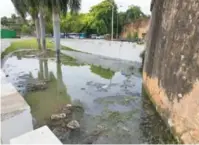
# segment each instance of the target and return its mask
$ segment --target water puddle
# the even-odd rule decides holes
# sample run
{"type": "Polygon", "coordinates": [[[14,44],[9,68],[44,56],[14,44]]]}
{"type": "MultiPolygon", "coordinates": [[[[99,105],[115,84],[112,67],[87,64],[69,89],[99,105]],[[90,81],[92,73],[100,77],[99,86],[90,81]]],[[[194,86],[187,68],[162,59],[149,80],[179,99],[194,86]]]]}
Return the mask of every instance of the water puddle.
{"type": "Polygon", "coordinates": [[[61,63],[57,63],[53,55],[50,57],[35,57],[34,53],[30,54],[16,53],[9,57],[3,66],[3,70],[8,76],[8,81],[12,82],[17,89],[24,97],[27,102],[31,107],[34,128],[37,128],[46,124],[47,124],[63,143],[100,143],[104,144],[109,143],[121,143],[125,144],[132,143],[175,143],[175,141],[167,128],[152,106],[151,102],[148,99],[142,92],[142,79],[139,70],[140,63],[135,63],[109,59],[102,58],[98,56],[94,56],[89,54],[84,54],[77,52],[65,52],[63,52],[69,56],[63,55],[61,58],[61,63]],[[68,124],[72,120],[77,120],[81,128],[73,130],[67,128],[68,124]],[[52,119],[52,114],[56,114],[60,115],[61,112],[67,115],[60,119],[52,119]],[[68,109],[66,104],[73,104],[72,108],[68,109]]]}

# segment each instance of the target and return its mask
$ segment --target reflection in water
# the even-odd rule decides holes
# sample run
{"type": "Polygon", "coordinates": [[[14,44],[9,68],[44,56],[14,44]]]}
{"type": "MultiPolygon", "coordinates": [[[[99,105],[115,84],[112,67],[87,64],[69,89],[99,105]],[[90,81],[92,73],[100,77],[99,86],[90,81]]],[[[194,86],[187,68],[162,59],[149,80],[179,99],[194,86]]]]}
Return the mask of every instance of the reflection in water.
{"type": "Polygon", "coordinates": [[[49,60],[45,59],[44,62],[44,70],[45,74],[44,72],[45,76],[45,79],[48,80],[48,66],[47,61],[49,60]]]}
{"type": "Polygon", "coordinates": [[[154,106],[153,106],[151,101],[149,100],[147,95],[144,89],[142,89],[142,106],[144,111],[142,111],[141,116],[140,128],[142,131],[144,137],[142,138],[143,140],[143,142],[147,142],[152,144],[153,143],[157,144],[159,143],[163,144],[164,143],[175,144],[177,143],[175,139],[170,135],[170,131],[164,123],[162,119],[161,119],[159,115],[155,110],[154,106]],[[162,133],[163,131],[164,133],[164,134],[162,133]]]}
{"type": "Polygon", "coordinates": [[[98,75],[103,78],[108,79],[112,79],[113,75],[114,77],[115,72],[114,72],[109,69],[104,69],[100,66],[96,66],[92,65],[91,66],[90,68],[92,72],[98,75]]]}
{"type": "Polygon", "coordinates": [[[49,119],[52,114],[57,112],[61,107],[63,105],[71,102],[70,96],[67,94],[67,90],[65,85],[63,82],[62,78],[61,63],[57,63],[56,71],[57,79],[54,74],[55,73],[50,72],[49,74],[48,69],[48,67],[47,60],[41,60],[40,58],[39,63],[40,69],[38,72],[38,76],[39,80],[46,81],[47,83],[47,88],[45,91],[41,90],[40,91],[32,92],[27,93],[26,98],[25,98],[28,103],[31,107],[32,113],[35,118],[36,118],[37,122],[35,128],[36,128],[45,124],[49,119]],[[49,76],[47,75],[50,74],[49,76]]]}
{"type": "MultiPolygon", "coordinates": [[[[76,132],[64,132],[60,134],[63,143],[173,143],[173,139],[169,131],[165,131],[166,127],[160,118],[156,113],[154,109],[151,109],[151,105],[146,97],[142,97],[142,80],[141,75],[134,75],[135,69],[131,69],[133,66],[128,64],[117,66],[118,63],[114,63],[113,60],[103,60],[104,64],[109,64],[110,69],[104,69],[103,64],[100,66],[90,65],[84,64],[70,57],[66,56],[61,56],[61,63],[57,63],[54,59],[48,59],[26,58],[22,57],[20,61],[16,56],[11,56],[6,62],[3,68],[5,72],[11,76],[9,80],[17,86],[20,84],[22,79],[28,80],[28,79],[41,82],[47,86],[44,90],[40,90],[29,92],[24,96],[31,108],[32,113],[37,122],[36,123],[35,128],[48,123],[51,115],[55,113],[61,113],[60,111],[65,104],[71,103],[77,106],[84,108],[73,112],[72,117],[80,122],[80,130],[76,132]],[[123,73],[123,70],[128,70],[127,73],[123,73]],[[30,68],[29,64],[33,64],[30,68]]],[[[93,60],[97,60],[97,55],[95,59],[92,55],[90,64],[93,64],[93,60]]],[[[63,129],[61,125],[59,125],[59,129],[63,129]]],[[[89,57],[85,60],[89,62],[89,57]]]]}
{"type": "Polygon", "coordinates": [[[44,76],[43,65],[43,60],[40,59],[39,62],[39,70],[41,71],[38,71],[38,78],[42,80],[43,78],[44,80],[44,76]]]}

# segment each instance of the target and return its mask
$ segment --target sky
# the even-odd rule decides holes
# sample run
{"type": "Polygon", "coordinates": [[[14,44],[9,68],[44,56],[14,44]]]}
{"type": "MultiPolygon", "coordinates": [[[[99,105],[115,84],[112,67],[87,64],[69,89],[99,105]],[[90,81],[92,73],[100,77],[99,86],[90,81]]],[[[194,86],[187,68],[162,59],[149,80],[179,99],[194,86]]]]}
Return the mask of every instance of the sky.
{"type": "MultiPolygon", "coordinates": [[[[135,5],[140,6],[142,11],[146,14],[150,14],[150,4],[151,0],[115,0],[115,2],[116,2],[119,7],[120,5],[119,11],[124,11],[131,5],[135,5]]],[[[5,16],[9,17],[12,15],[10,14],[16,13],[16,12],[11,2],[11,0],[0,0],[1,1],[0,4],[0,17],[5,16]]],[[[81,12],[85,12],[84,13],[88,12],[90,8],[94,5],[95,5],[99,3],[104,0],[82,0],[81,12]]]]}

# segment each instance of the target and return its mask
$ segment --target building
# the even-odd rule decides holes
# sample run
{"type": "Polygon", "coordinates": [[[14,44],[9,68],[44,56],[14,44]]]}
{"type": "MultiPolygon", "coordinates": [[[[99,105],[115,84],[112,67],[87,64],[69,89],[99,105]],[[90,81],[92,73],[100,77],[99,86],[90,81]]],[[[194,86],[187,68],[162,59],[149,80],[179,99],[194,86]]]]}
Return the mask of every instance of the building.
{"type": "Polygon", "coordinates": [[[139,19],[134,22],[124,25],[123,30],[121,34],[121,36],[123,39],[127,39],[127,38],[131,37],[133,38],[136,34],[138,38],[143,39],[148,31],[149,28],[150,18],[141,18],[139,19]]]}

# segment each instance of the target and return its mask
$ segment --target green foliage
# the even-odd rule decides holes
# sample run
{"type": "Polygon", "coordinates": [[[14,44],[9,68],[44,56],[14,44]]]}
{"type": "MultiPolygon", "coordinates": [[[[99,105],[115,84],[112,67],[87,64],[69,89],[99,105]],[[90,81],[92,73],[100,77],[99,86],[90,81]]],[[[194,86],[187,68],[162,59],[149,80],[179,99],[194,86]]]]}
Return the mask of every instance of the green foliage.
{"type": "MultiPolygon", "coordinates": [[[[91,34],[95,33],[100,35],[107,34],[111,34],[112,16],[112,6],[114,6],[114,36],[117,32],[120,34],[124,25],[146,15],[141,11],[139,7],[135,6],[131,6],[126,12],[117,12],[117,6],[114,1],[115,0],[104,0],[98,4],[94,6],[90,9],[89,13],[83,14],[73,14],[61,15],[61,31],[69,33],[73,32],[78,33],[84,32],[88,34],[88,35],[91,34]]],[[[130,37],[133,38],[133,36],[130,37]]]]}
{"type": "Polygon", "coordinates": [[[127,39],[130,40],[132,39],[132,36],[130,32],[129,32],[127,36],[127,39]]]}
{"type": "Polygon", "coordinates": [[[137,19],[139,19],[141,17],[145,17],[145,14],[141,11],[140,7],[136,6],[132,5],[134,6],[130,6],[126,12],[125,15],[125,21],[124,19],[125,23],[129,23],[136,20],[137,19]]]}
{"type": "Polygon", "coordinates": [[[87,16],[86,14],[67,14],[66,16],[62,15],[61,18],[61,31],[64,32],[68,33],[75,32],[77,33],[82,32],[83,29],[87,22],[88,17],[87,16]]]}
{"type": "Polygon", "coordinates": [[[50,12],[57,13],[66,14],[69,9],[71,13],[78,13],[79,9],[80,11],[81,4],[81,0],[40,0],[40,5],[47,7],[50,12]]]}
{"type": "MultiPolygon", "coordinates": [[[[56,113],[60,108],[60,106],[62,106],[66,104],[71,103],[71,97],[68,95],[67,90],[61,78],[62,78],[62,74],[58,73],[57,74],[57,80],[56,78],[52,72],[50,72],[47,85],[47,89],[44,91],[36,91],[27,93],[26,97],[25,98],[27,102],[31,107],[31,111],[33,115],[37,120],[38,122],[36,123],[40,126],[46,124],[46,120],[48,120],[52,114],[56,113]],[[46,105],[48,106],[50,107],[46,107],[46,105]]],[[[40,70],[39,74],[44,74],[44,73],[46,70],[43,72],[43,70],[40,70]]],[[[43,60],[38,60],[41,61],[43,60]]]]}
{"type": "MultiPolygon", "coordinates": [[[[120,34],[124,25],[142,17],[146,17],[146,15],[141,11],[140,7],[136,6],[130,6],[126,12],[118,12],[117,7],[114,0],[104,0],[90,9],[89,13],[83,14],[77,14],[80,8],[80,0],[72,0],[68,1],[60,0],[62,1],[56,0],[44,0],[40,1],[36,0],[32,1],[33,0],[12,0],[13,3],[19,14],[24,17],[28,14],[30,14],[33,20],[33,21],[38,14],[39,8],[44,7],[45,14],[46,24],[45,22],[46,32],[51,34],[53,33],[52,18],[52,11],[56,11],[60,13],[60,24],[61,32],[72,33],[79,33],[83,32],[89,34],[96,33],[100,35],[107,34],[111,34],[112,16],[112,8],[114,8],[114,36],[117,32],[120,34]],[[67,13],[68,8],[71,13],[67,13]],[[24,4],[25,8],[22,7],[24,4]]],[[[8,19],[4,16],[1,23],[4,25],[8,23],[8,19]]],[[[23,31],[27,32],[28,30],[24,25],[23,31]]],[[[12,20],[16,18],[13,14],[12,20]]],[[[21,29],[17,31],[21,32],[21,29]]],[[[31,27],[32,31],[34,29],[31,27]]],[[[15,28],[17,29],[21,27],[15,28]]]]}
{"type": "Polygon", "coordinates": [[[138,32],[135,32],[133,36],[133,38],[137,40],[139,37],[138,36],[138,32]]]}
{"type": "MultiPolygon", "coordinates": [[[[38,47],[36,39],[27,39],[29,40],[24,40],[16,41],[12,42],[10,47],[9,47],[4,51],[1,53],[1,59],[6,55],[14,51],[21,49],[38,49],[38,47]]],[[[51,41],[47,41],[47,48],[53,48],[53,44],[51,43],[49,42],[51,41]]]]}
{"type": "Polygon", "coordinates": [[[130,32],[128,32],[127,37],[128,40],[136,40],[140,37],[138,37],[138,32],[135,32],[132,36],[132,33],[130,32]]]}
{"type": "Polygon", "coordinates": [[[113,0],[105,0],[103,1],[97,5],[93,6],[90,11],[91,18],[92,16],[90,28],[95,30],[97,34],[104,34],[111,33],[112,16],[112,9],[114,6],[114,32],[116,32],[117,20],[116,22],[117,16],[117,6],[113,0]]]}
{"type": "Polygon", "coordinates": [[[24,34],[31,34],[32,30],[30,26],[25,24],[23,25],[22,25],[21,29],[21,33],[24,34]]]}
{"type": "Polygon", "coordinates": [[[19,35],[20,33],[21,35],[22,25],[25,25],[26,24],[24,20],[20,17],[15,15],[16,14],[12,14],[12,15],[11,17],[7,17],[5,16],[1,18],[1,24],[5,27],[12,30],[17,31],[15,32],[19,35]]]}
{"type": "Polygon", "coordinates": [[[100,66],[97,66],[91,65],[91,68],[90,68],[92,72],[102,77],[102,78],[109,79],[110,79],[114,76],[115,72],[114,72],[109,69],[105,69],[100,66]]]}

